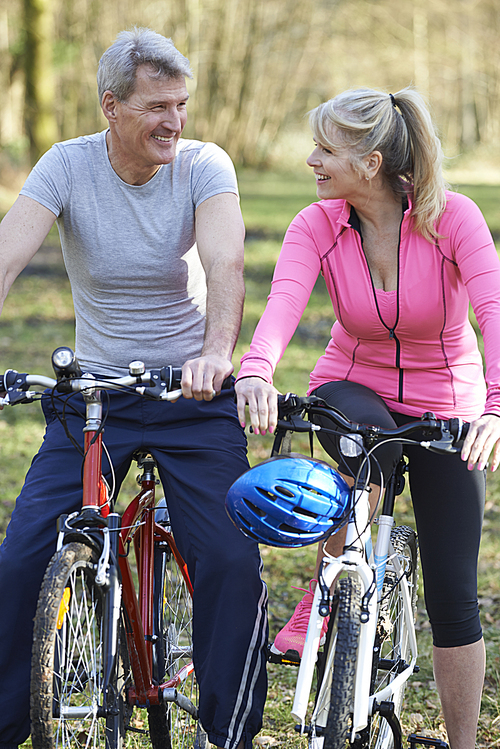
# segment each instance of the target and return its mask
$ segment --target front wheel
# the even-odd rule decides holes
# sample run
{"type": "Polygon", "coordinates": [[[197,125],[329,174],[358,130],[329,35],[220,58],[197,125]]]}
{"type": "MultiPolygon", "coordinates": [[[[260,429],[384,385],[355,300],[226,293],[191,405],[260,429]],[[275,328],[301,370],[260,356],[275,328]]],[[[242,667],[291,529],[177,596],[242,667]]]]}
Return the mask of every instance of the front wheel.
{"type": "Polygon", "coordinates": [[[347,577],[340,580],[339,585],[336,636],[329,712],[324,735],[324,749],[344,749],[349,745],[352,722],[356,664],[360,627],[361,589],[359,579],[352,577],[347,577]]]}
{"type": "Polygon", "coordinates": [[[109,684],[108,699],[110,706],[107,717],[102,715],[104,654],[103,631],[104,592],[95,582],[98,554],[84,544],[71,542],[54,555],[48,567],[41,587],[35,619],[31,679],[31,717],[33,749],[53,749],[65,747],[98,747],[104,749],[121,749],[126,729],[128,710],[125,694],[129,672],[126,646],[119,641],[117,662],[109,684]]]}

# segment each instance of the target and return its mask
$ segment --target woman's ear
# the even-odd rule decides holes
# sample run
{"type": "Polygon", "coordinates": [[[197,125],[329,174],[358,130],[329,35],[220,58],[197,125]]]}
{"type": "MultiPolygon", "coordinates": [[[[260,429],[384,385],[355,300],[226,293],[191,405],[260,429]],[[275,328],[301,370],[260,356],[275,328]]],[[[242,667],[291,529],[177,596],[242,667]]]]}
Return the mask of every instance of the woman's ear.
{"type": "Polygon", "coordinates": [[[383,158],[381,153],[378,151],[373,151],[363,160],[364,162],[366,178],[370,180],[374,179],[379,172],[382,165],[383,158]]]}

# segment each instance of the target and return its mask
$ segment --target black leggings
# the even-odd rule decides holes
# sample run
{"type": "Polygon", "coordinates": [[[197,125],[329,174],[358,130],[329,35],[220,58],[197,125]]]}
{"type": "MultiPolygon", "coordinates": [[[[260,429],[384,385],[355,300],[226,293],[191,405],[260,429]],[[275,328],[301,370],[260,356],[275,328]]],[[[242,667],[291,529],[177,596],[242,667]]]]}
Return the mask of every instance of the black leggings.
{"type": "MultiPolygon", "coordinates": [[[[477,597],[477,563],[484,508],[486,475],[485,471],[469,470],[459,454],[439,455],[416,446],[402,446],[394,443],[377,451],[377,457],[386,481],[403,452],[409,459],[409,481],[418,534],[424,585],[425,602],[432,629],[434,644],[439,647],[463,646],[479,641],[482,636],[477,597]]],[[[321,397],[353,421],[391,428],[413,421],[413,417],[389,411],[382,399],[371,390],[357,383],[340,381],[327,383],[316,389],[313,394],[321,397]]],[[[340,465],[345,473],[347,462],[354,471],[357,467],[352,460],[347,460],[339,455],[335,438],[319,433],[322,446],[340,465]]],[[[378,468],[373,464],[371,476],[374,483],[379,483],[378,468]]]]}

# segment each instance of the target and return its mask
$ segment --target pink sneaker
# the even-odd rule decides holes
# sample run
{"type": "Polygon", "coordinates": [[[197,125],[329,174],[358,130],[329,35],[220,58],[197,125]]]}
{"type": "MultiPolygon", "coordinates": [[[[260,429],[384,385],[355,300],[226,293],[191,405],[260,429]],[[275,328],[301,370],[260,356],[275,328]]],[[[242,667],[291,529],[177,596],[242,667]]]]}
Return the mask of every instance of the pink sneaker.
{"type": "MultiPolygon", "coordinates": [[[[311,580],[308,592],[304,589],[298,588],[298,590],[303,590],[306,594],[296,607],[292,617],[277,635],[273,644],[270,649],[273,653],[282,655],[289,651],[296,651],[301,658],[302,656],[309,619],[313,602],[314,592],[311,588],[312,584],[315,580],[311,580]]],[[[329,617],[325,617],[323,623],[321,632],[320,645],[324,644],[325,639],[328,626],[329,617]]]]}

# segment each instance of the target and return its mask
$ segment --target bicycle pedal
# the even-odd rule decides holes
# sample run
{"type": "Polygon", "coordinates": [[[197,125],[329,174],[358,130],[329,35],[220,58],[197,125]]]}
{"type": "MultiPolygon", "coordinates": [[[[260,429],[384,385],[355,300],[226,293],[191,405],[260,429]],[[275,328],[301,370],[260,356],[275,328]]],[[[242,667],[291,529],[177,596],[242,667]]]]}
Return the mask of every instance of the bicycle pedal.
{"type": "Polygon", "coordinates": [[[434,747],[436,749],[450,749],[448,743],[442,740],[431,737],[425,736],[420,736],[416,734],[412,734],[408,736],[408,749],[415,749],[418,745],[430,747],[434,747]]]}
{"type": "Polygon", "coordinates": [[[275,653],[271,651],[269,646],[267,649],[267,661],[271,663],[275,663],[285,665],[300,666],[301,659],[297,651],[293,650],[289,650],[282,654],[275,653]]]}

